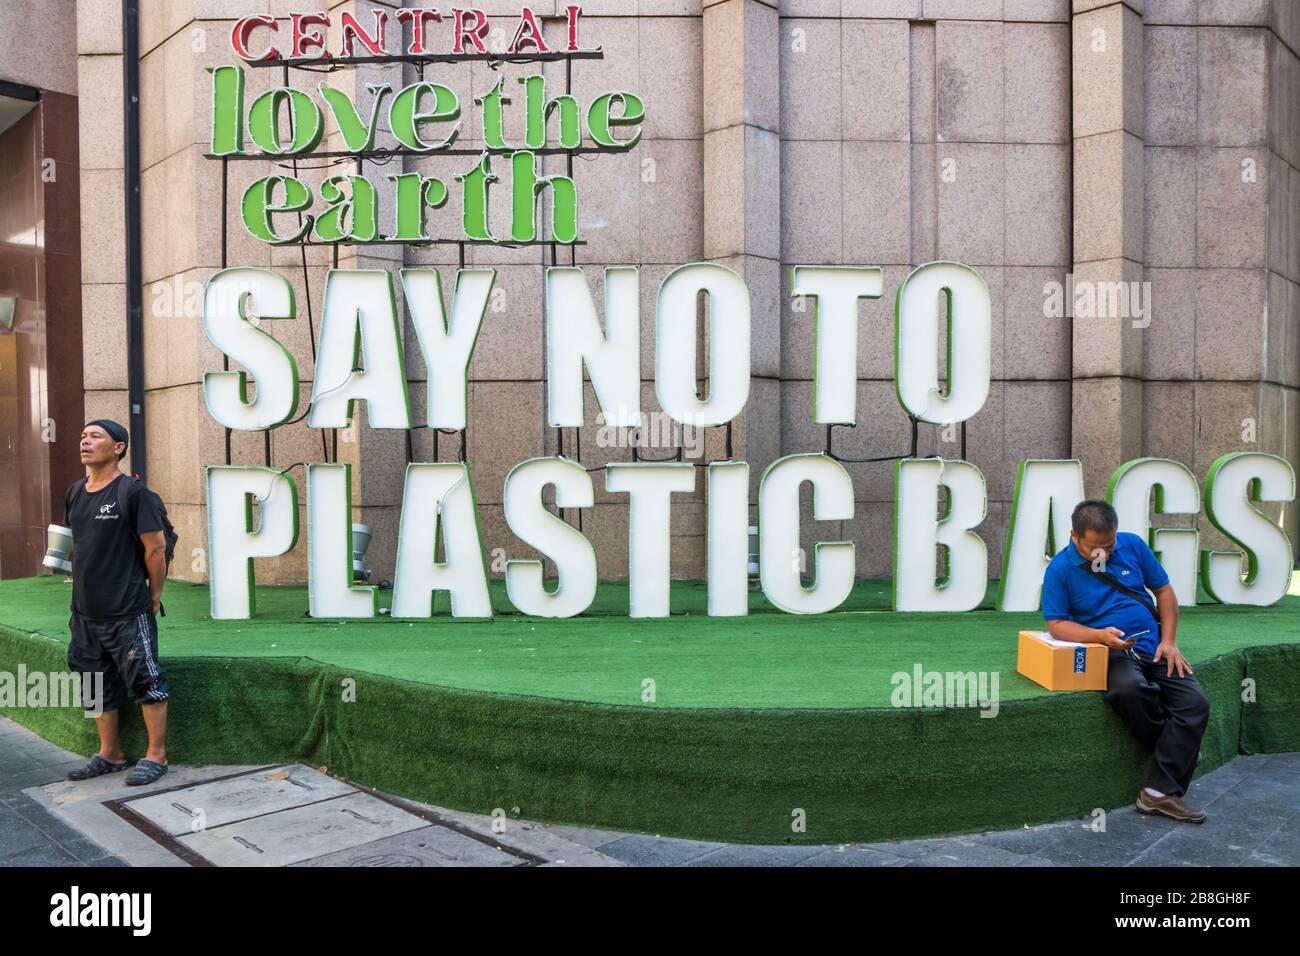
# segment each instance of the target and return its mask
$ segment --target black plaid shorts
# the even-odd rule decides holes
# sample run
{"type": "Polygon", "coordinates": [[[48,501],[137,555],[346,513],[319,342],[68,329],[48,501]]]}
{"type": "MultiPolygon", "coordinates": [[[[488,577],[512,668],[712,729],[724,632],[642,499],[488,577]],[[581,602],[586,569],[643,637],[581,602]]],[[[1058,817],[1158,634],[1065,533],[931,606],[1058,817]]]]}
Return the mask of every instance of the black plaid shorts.
{"type": "MultiPolygon", "coordinates": [[[[168,700],[170,687],[158,662],[157,623],[153,612],[145,612],[132,617],[112,620],[87,619],[73,611],[70,620],[71,641],[68,650],[68,665],[72,671],[83,674],[103,673],[103,711],[120,710],[128,693],[135,704],[147,704],[168,700]]],[[[93,681],[83,681],[83,698],[92,696],[93,681]]],[[[90,710],[96,702],[89,699],[83,701],[90,710]]]]}

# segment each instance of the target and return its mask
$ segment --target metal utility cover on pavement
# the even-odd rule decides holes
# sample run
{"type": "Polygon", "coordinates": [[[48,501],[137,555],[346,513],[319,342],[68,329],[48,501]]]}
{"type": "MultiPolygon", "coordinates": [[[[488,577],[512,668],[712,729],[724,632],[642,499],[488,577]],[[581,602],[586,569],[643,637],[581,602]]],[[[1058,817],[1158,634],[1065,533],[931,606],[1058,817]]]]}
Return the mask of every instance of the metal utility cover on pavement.
{"type": "Polygon", "coordinates": [[[128,801],[125,806],[171,836],[179,836],[313,803],[355,792],[355,788],[314,769],[298,765],[289,765],[209,782],[128,801]]]}
{"type": "Polygon", "coordinates": [[[520,858],[457,832],[437,825],[400,834],[372,843],[293,864],[297,867],[490,867],[521,865],[520,858]]]}
{"type": "MultiPolygon", "coordinates": [[[[434,829],[428,819],[310,767],[294,764],[259,769],[115,802],[118,814],[191,863],[224,866],[284,866],[352,850],[412,831],[434,829]]],[[[447,844],[441,833],[424,843],[431,847],[447,844]]]]}
{"type": "Polygon", "coordinates": [[[177,842],[218,866],[283,866],[368,843],[399,833],[430,826],[428,821],[368,794],[355,792],[350,795],[330,799],[181,836],[177,842]]]}

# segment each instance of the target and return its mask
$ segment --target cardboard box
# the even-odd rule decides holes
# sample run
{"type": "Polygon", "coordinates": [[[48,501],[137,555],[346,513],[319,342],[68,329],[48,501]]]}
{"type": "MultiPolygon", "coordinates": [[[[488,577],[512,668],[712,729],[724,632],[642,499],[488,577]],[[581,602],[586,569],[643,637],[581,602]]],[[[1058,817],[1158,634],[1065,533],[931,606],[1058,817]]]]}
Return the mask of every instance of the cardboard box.
{"type": "Polygon", "coordinates": [[[1020,631],[1019,636],[1017,671],[1047,689],[1057,691],[1106,690],[1109,649],[1103,644],[1082,644],[1056,640],[1044,631],[1020,631]]]}

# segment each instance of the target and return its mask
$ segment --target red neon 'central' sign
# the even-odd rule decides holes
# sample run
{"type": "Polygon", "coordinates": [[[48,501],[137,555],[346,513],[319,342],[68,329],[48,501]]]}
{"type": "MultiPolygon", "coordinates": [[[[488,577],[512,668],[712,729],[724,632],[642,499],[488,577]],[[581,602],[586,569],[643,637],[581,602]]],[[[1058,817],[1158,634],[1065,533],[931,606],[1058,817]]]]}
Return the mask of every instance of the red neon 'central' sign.
{"type": "MultiPolygon", "coordinates": [[[[460,55],[489,53],[485,42],[492,26],[488,16],[478,9],[454,7],[445,16],[435,8],[398,9],[394,15],[399,24],[410,24],[410,43],[403,43],[400,25],[394,43],[390,45],[388,35],[390,12],[383,9],[374,9],[372,25],[367,29],[351,12],[340,13],[340,40],[337,52],[329,51],[324,31],[334,23],[331,16],[325,12],[291,14],[288,59],[372,56],[423,56],[440,52],[460,55]],[[439,51],[432,46],[430,24],[446,24],[442,29],[449,39],[446,50],[439,51]]],[[[513,37],[503,54],[598,52],[599,47],[586,51],[579,47],[578,34],[581,6],[571,4],[565,8],[567,38],[565,46],[555,50],[546,42],[536,15],[526,6],[519,12],[513,37]]],[[[255,63],[284,59],[286,54],[267,33],[280,34],[280,23],[270,15],[253,15],[239,20],[232,29],[231,44],[235,53],[246,62],[255,63]]]]}

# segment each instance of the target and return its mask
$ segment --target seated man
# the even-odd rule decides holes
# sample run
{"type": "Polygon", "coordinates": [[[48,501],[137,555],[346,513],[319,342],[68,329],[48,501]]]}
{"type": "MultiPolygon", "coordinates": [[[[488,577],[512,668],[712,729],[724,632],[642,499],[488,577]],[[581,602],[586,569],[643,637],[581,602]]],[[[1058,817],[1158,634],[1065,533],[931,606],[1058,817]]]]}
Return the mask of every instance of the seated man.
{"type": "Polygon", "coordinates": [[[1062,641],[1103,644],[1110,648],[1106,701],[1119,713],[1139,740],[1154,751],[1154,759],[1136,803],[1138,813],[1159,813],[1184,822],[1203,823],[1206,813],[1182,802],[1199,758],[1200,742],[1208,723],[1209,703],[1191,668],[1175,644],[1179,605],[1168,577],[1145,540],[1135,534],[1119,532],[1116,511],[1104,500],[1085,500],[1073,510],[1071,544],[1054,556],[1046,570],[1042,590],[1042,608],[1051,636],[1062,641]],[[1146,589],[1156,594],[1154,605],[1146,589]]]}

